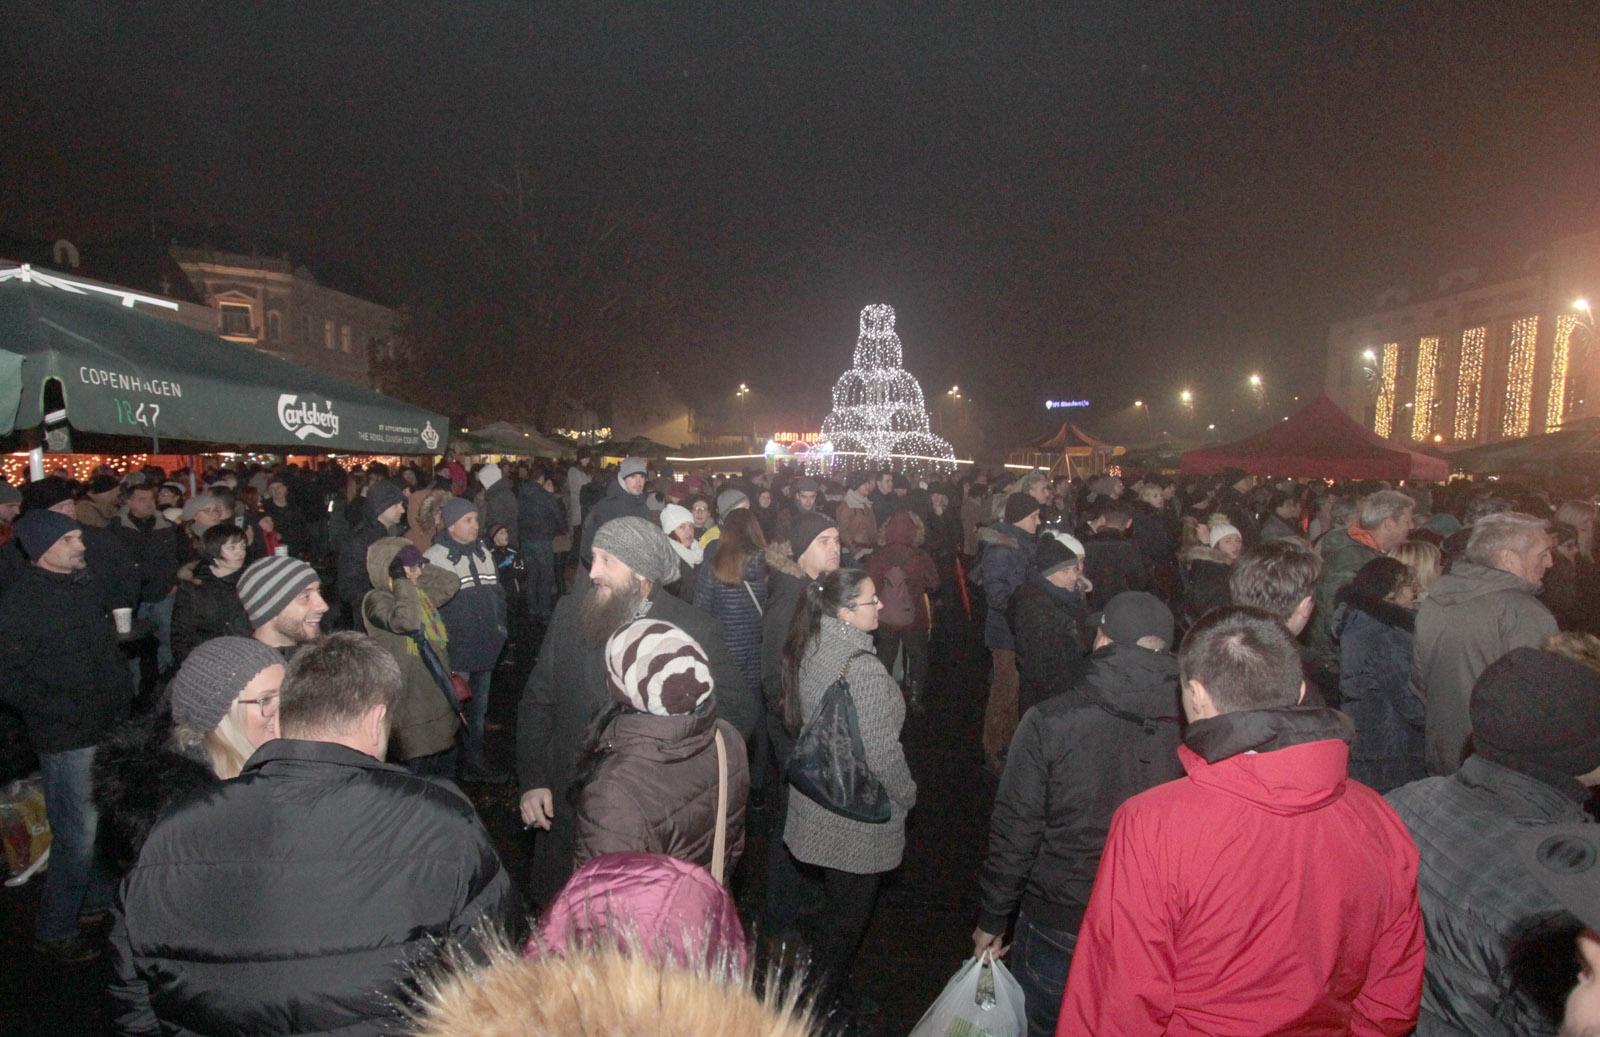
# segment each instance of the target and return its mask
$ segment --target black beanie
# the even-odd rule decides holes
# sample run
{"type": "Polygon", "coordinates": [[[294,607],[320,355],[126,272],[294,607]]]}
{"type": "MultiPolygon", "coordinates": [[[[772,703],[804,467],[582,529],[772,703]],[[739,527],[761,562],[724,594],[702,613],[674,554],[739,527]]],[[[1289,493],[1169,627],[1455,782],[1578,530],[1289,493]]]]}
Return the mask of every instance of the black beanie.
{"type": "Polygon", "coordinates": [[[800,513],[793,521],[791,526],[790,547],[794,558],[798,560],[819,534],[830,528],[834,528],[836,524],[834,520],[816,511],[800,513]]]}
{"type": "Polygon", "coordinates": [[[1009,524],[1014,524],[1041,510],[1041,504],[1031,496],[1022,492],[1013,492],[1007,499],[1004,511],[1004,521],[1009,524]]]}
{"type": "Polygon", "coordinates": [[[48,509],[62,501],[72,499],[74,490],[66,481],[54,476],[48,476],[43,479],[28,483],[22,490],[25,511],[48,509]]]}
{"type": "Polygon", "coordinates": [[[1040,574],[1047,577],[1054,571],[1077,564],[1081,561],[1075,551],[1053,536],[1044,536],[1040,538],[1035,558],[1035,563],[1040,574]]]}
{"type": "Polygon", "coordinates": [[[1471,690],[1470,709],[1474,753],[1490,760],[1551,782],[1571,785],[1571,779],[1600,767],[1600,671],[1554,653],[1525,647],[1514,649],[1486,667],[1471,690]]]}

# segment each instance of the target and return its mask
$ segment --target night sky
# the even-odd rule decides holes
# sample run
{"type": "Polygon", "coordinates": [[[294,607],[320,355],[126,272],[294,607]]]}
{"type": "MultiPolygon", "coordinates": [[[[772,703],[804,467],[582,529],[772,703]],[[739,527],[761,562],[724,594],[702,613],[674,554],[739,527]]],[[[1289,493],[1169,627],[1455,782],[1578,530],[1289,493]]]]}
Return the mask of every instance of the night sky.
{"type": "Polygon", "coordinates": [[[1276,400],[1320,384],[1325,327],[1387,286],[1465,266],[1509,267],[1561,234],[1600,227],[1600,5],[1479,3],[1338,6],[1279,1],[1259,4],[500,4],[9,4],[0,36],[0,217],[11,234],[89,237],[160,221],[223,225],[292,245],[313,266],[360,269],[366,287],[446,331],[439,405],[460,408],[459,391],[517,364],[495,315],[512,267],[494,235],[495,191],[521,163],[550,213],[615,212],[645,245],[646,269],[614,274],[620,292],[649,291],[648,317],[605,337],[616,378],[638,364],[658,367],[690,401],[714,406],[743,379],[766,398],[820,418],[831,382],[848,363],[859,307],[880,300],[895,305],[909,365],[932,397],[959,381],[998,442],[1048,427],[1044,397],[1092,398],[1088,427],[1143,396],[1163,426],[1182,386],[1196,389],[1201,419],[1238,423],[1247,373],[1259,369],[1276,400]]]}

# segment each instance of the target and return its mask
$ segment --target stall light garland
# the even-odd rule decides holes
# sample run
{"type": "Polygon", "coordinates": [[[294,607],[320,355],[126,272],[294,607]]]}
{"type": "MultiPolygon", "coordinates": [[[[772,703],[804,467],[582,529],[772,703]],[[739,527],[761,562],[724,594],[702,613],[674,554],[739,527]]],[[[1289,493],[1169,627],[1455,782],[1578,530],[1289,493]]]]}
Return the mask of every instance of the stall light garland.
{"type": "Polygon", "coordinates": [[[1501,423],[1502,435],[1518,437],[1527,435],[1530,429],[1533,379],[1538,320],[1536,315],[1519,319],[1512,324],[1507,366],[1507,400],[1501,423]]]}
{"type": "MultiPolygon", "coordinates": [[[[44,458],[44,471],[48,473],[64,469],[73,480],[88,482],[100,467],[108,466],[123,476],[144,466],[149,458],[149,454],[118,455],[71,454],[47,454],[44,458]]],[[[29,458],[28,453],[12,453],[0,458],[0,472],[12,486],[21,486],[30,481],[29,458]]]]}
{"type": "Polygon", "coordinates": [[[1484,353],[1487,327],[1481,326],[1465,330],[1462,335],[1453,437],[1457,443],[1467,443],[1477,439],[1484,353]]]}
{"type": "Polygon", "coordinates": [[[1566,418],[1568,379],[1571,339],[1578,322],[1574,314],[1561,314],[1557,319],[1553,348],[1550,381],[1546,410],[1546,430],[1551,431],[1561,428],[1566,418]]]}
{"type": "Polygon", "coordinates": [[[930,431],[929,418],[920,384],[902,366],[902,345],[894,329],[895,313],[889,305],[873,304],[862,309],[852,367],[841,376],[833,390],[833,410],[823,422],[822,433],[839,457],[866,457],[868,465],[904,472],[952,472],[955,468],[955,454],[950,444],[930,431]]]}
{"type": "Polygon", "coordinates": [[[1433,412],[1436,399],[1436,384],[1439,341],[1438,337],[1424,337],[1419,340],[1412,436],[1413,440],[1423,441],[1433,432],[1433,412]]]}
{"type": "Polygon", "coordinates": [[[1393,430],[1393,421],[1396,403],[1396,388],[1399,348],[1398,343],[1391,342],[1383,345],[1380,373],[1380,383],[1374,422],[1374,431],[1381,437],[1388,438],[1393,430]]]}

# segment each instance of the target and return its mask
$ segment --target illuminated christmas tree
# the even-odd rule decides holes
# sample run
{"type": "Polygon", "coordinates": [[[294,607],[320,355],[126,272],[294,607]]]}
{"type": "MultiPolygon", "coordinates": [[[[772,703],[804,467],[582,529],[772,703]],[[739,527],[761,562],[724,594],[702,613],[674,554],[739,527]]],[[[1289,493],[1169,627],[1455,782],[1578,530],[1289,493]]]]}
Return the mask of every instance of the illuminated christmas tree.
{"type": "Polygon", "coordinates": [[[930,431],[929,418],[920,384],[902,366],[902,345],[894,329],[895,313],[889,305],[873,304],[861,311],[859,337],[853,354],[853,366],[840,377],[833,390],[833,408],[821,427],[832,448],[834,466],[847,468],[868,467],[905,472],[954,472],[954,453],[950,444],[930,431]]]}

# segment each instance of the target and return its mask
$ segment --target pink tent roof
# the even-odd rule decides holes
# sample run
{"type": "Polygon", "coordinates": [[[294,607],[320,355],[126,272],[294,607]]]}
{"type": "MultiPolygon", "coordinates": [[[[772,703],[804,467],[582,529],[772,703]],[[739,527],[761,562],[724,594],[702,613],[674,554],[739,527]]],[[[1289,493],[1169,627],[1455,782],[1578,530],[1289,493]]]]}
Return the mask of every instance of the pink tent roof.
{"type": "Polygon", "coordinates": [[[1215,474],[1227,468],[1238,468],[1250,474],[1305,478],[1364,479],[1443,481],[1449,477],[1449,463],[1445,459],[1392,445],[1357,423],[1329,398],[1323,395],[1283,421],[1257,434],[1229,443],[1188,451],[1182,455],[1180,470],[1183,474],[1215,474]]]}

